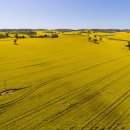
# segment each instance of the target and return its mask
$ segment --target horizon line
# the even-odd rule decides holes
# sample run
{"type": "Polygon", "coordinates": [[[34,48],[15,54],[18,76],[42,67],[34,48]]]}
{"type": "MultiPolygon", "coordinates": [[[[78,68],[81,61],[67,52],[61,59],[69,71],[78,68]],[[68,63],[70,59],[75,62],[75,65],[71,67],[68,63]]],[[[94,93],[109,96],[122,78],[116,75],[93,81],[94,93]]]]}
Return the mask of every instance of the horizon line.
{"type": "Polygon", "coordinates": [[[16,30],[14,29],[19,30],[21,29],[22,30],[26,29],[24,30],[30,30],[28,29],[33,30],[63,30],[61,29],[68,30],[130,30],[130,28],[123,28],[125,29],[117,28],[0,28],[0,30],[16,30]]]}

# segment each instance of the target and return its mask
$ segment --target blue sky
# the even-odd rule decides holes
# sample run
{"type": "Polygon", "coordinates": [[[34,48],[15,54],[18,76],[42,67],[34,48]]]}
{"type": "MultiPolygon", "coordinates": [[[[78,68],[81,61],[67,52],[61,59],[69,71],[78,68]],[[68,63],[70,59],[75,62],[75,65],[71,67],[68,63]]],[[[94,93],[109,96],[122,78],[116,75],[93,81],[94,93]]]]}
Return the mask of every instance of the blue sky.
{"type": "Polygon", "coordinates": [[[85,28],[103,28],[130,29],[130,0],[0,0],[0,28],[43,28],[47,29],[64,28],[80,29],[85,28]]]}

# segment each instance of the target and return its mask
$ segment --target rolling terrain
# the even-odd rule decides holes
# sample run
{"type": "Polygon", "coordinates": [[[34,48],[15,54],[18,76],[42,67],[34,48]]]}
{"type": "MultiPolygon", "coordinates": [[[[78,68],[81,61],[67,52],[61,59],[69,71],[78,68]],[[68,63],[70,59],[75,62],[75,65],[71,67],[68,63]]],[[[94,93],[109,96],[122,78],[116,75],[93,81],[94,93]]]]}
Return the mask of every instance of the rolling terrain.
{"type": "MultiPolygon", "coordinates": [[[[130,52],[126,46],[127,42],[124,41],[112,40],[105,38],[97,44],[88,41],[86,35],[61,35],[59,38],[53,39],[29,38],[25,39],[18,39],[18,45],[14,46],[11,38],[5,39],[0,39],[0,92],[4,92],[6,90],[13,90],[6,94],[1,96],[0,97],[0,130],[73,130],[130,130],[130,63],[130,52]]],[[[122,33],[116,33],[112,36],[107,36],[109,37],[130,40],[130,34],[122,33]]]]}

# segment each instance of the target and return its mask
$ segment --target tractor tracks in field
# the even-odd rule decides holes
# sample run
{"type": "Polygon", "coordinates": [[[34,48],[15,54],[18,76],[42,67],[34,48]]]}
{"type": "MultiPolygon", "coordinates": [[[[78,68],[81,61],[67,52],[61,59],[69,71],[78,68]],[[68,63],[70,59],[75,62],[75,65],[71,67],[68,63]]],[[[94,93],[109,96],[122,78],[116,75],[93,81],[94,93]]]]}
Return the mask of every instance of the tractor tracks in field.
{"type": "Polygon", "coordinates": [[[112,124],[107,127],[111,130],[116,129],[118,129],[116,128],[120,125],[122,125],[122,126],[119,127],[124,127],[125,128],[123,125],[124,125],[123,122],[128,119],[128,118],[130,115],[130,114],[126,113],[129,111],[129,106],[118,118],[113,121],[113,123],[110,123],[112,124]]]}
{"type": "MultiPolygon", "coordinates": [[[[88,97],[85,97],[87,98],[81,101],[79,101],[70,105],[65,109],[60,111],[61,112],[58,112],[55,114],[45,119],[40,123],[34,127],[34,128],[38,129],[36,128],[41,128],[57,119],[71,111],[75,108],[76,108],[81,105],[89,101],[100,94],[106,90],[108,90],[106,89],[110,87],[110,85],[111,85],[117,81],[123,78],[124,78],[124,76],[128,74],[128,73],[124,75],[114,81],[113,81],[110,83],[106,85],[97,91],[93,93],[93,94],[88,97]]],[[[84,90],[86,89],[91,86],[89,85],[90,86],[86,86],[86,88],[83,90],[82,91],[84,92],[88,90],[84,90]]],[[[69,100],[69,101],[75,99],[75,97],[70,99],[69,100]]],[[[69,95],[70,98],[72,95],[69,95]]],[[[130,89],[129,91],[126,93],[130,92],[130,89]]],[[[112,103],[111,107],[113,105],[112,103]]],[[[69,96],[65,97],[66,98],[69,96]]]]}
{"type": "MultiPolygon", "coordinates": [[[[60,60],[65,60],[75,58],[73,57],[66,57],[68,58],[58,59],[53,61],[43,62],[35,64],[31,64],[31,65],[19,67],[5,70],[1,70],[0,73],[3,72],[16,70],[28,68],[32,67],[36,67],[41,66],[48,65],[52,63],[62,61],[60,60]]],[[[106,61],[106,62],[110,62],[115,60],[115,61],[122,58],[126,58],[126,57],[130,56],[130,55],[126,55],[124,56],[123,56],[116,58],[106,61]]],[[[64,64],[66,65],[59,65],[54,68],[56,68],[61,67],[69,64],[64,64]]],[[[71,64],[83,61],[86,59],[82,59],[84,60],[80,60],[72,63],[71,64]]],[[[48,70],[55,67],[50,67],[46,69],[48,70]]],[[[46,70],[45,68],[43,71],[46,70]]],[[[75,57],[76,57],[76,56],[75,55],[75,57]]],[[[96,58],[96,57],[95,56],[95,58],[96,58]]],[[[101,64],[102,64],[102,63],[101,62],[101,64]]],[[[33,72],[32,71],[32,73],[33,73],[33,72]]],[[[34,71],[34,73],[35,73],[35,72],[34,71]]]]}
{"type": "MultiPolygon", "coordinates": [[[[117,60],[118,59],[114,59],[112,60],[106,61],[102,63],[97,64],[89,67],[87,67],[81,70],[75,71],[65,75],[63,75],[56,77],[52,78],[52,79],[42,83],[41,85],[40,83],[40,86],[48,83],[53,81],[58,80],[61,78],[65,78],[63,77],[68,76],[79,72],[91,69],[95,67],[97,67],[104,64],[117,60]]],[[[39,88],[39,87],[38,86],[38,88],[39,88]]],[[[34,89],[35,89],[35,88],[34,87],[34,89]]],[[[36,89],[37,89],[37,88],[36,87],[36,89]]],[[[1,105],[0,104],[0,106],[1,106],[1,105]]],[[[7,106],[6,105],[6,107],[7,107],[7,106]]]]}
{"type": "MultiPolygon", "coordinates": [[[[10,69],[2,70],[1,69],[0,73],[3,72],[16,70],[21,69],[33,67],[45,65],[47,65],[56,61],[58,62],[62,60],[65,60],[76,57],[78,56],[74,56],[72,57],[68,57],[61,59],[57,59],[53,61],[46,62],[36,63],[38,64],[33,64],[26,66],[19,67],[10,69]]],[[[51,56],[47,56],[39,59],[39,60],[44,59],[50,59],[54,56],[52,54],[51,56]]],[[[56,54],[60,54],[58,53],[62,51],[58,51],[57,53],[56,51],[56,54]]],[[[4,59],[2,58],[4,57],[0,58],[0,59],[4,59]]],[[[17,61],[20,62],[22,61],[17,61]]],[[[8,64],[8,63],[7,62],[7,64],[8,64]]]]}
{"type": "MultiPolygon", "coordinates": [[[[25,76],[34,74],[42,72],[40,73],[42,73],[49,70],[55,69],[66,66],[66,65],[70,65],[75,64],[78,62],[80,62],[80,63],[86,59],[82,59],[82,60],[77,61],[67,64],[60,65],[54,66],[47,68],[32,72],[27,74],[24,74],[17,76],[12,77],[8,80],[12,80],[16,78],[20,78],[25,76]]],[[[79,72],[82,71],[94,68],[99,66],[102,65],[112,62],[113,62],[122,58],[126,58],[130,55],[127,55],[123,56],[109,60],[105,61],[101,63],[96,64],[88,67],[84,67],[84,69],[80,69],[79,72]]],[[[51,62],[43,62],[35,64],[30,65],[28,66],[24,66],[19,68],[9,69],[10,70],[15,70],[23,68],[27,68],[32,67],[41,66],[46,64],[46,65],[51,63],[54,61],[49,61],[51,62]]],[[[68,59],[68,57],[66,58],[61,59],[63,60],[68,59]]],[[[1,80],[0,82],[4,82],[4,80],[1,80]]],[[[73,58],[74,57],[69,57],[69,58],[73,58]]],[[[80,67],[79,65],[78,69],[80,67]]],[[[0,72],[4,72],[2,71],[0,71],[0,72]]],[[[58,61],[60,60],[55,60],[58,61]]],[[[77,72],[76,70],[75,73],[77,72]]],[[[6,69],[5,71],[7,71],[6,69]]],[[[8,81],[7,79],[6,81],[8,81]]]]}
{"type": "MultiPolygon", "coordinates": [[[[80,62],[85,61],[85,59],[84,59],[77,61],[73,62],[70,64],[71,63],[67,64],[69,63],[65,64],[59,65],[46,68],[38,70],[38,71],[31,72],[31,73],[24,74],[17,76],[19,75],[11,77],[9,80],[12,80],[16,78],[20,78],[25,76],[34,74],[38,73],[42,73],[49,70],[55,69],[69,65],[76,64],[77,62],[82,63],[80,62]]],[[[4,70],[0,71],[0,73],[3,72],[16,70],[28,68],[33,67],[40,67],[45,65],[49,65],[49,64],[61,61],[69,59],[69,60],[75,58],[73,57],[66,57],[68,58],[59,59],[47,62],[43,62],[35,64],[33,64],[26,66],[16,68],[4,70]]],[[[126,57],[130,55],[126,55],[124,56],[123,56],[113,59],[112,60],[117,60],[121,58],[128,58],[126,57]]],[[[111,60],[109,60],[108,59],[108,63],[110,61],[111,63],[111,60]]]]}
{"type": "MultiPolygon", "coordinates": [[[[121,72],[121,71],[126,69],[130,67],[130,65],[128,65],[126,66],[121,68],[115,71],[113,71],[113,72],[99,78],[98,79],[91,82],[80,87],[75,90],[72,91],[68,94],[63,97],[60,98],[60,97],[57,98],[41,105],[35,108],[20,115],[15,117],[15,118],[12,119],[2,123],[3,124],[0,124],[1,125],[4,127],[3,125],[10,125],[22,119],[42,110],[47,107],[59,102],[62,101],[62,100],[72,96],[79,92],[84,91],[89,87],[98,83],[101,82],[109,77],[110,77],[116,74],[121,72]]],[[[76,107],[84,103],[98,95],[110,86],[110,84],[112,84],[117,81],[121,78],[125,76],[124,74],[123,76],[122,76],[114,81],[113,81],[104,87],[100,89],[93,94],[91,96],[84,100],[80,102],[75,102],[77,103],[72,104],[64,110],[54,115],[49,118],[48,119],[50,120],[45,119],[41,124],[46,121],[46,123],[49,123],[65,114],[76,107]]],[[[40,86],[39,87],[43,86],[43,84],[40,86]]],[[[126,76],[128,74],[127,72],[126,76]]],[[[39,123],[38,127],[40,125],[39,123]]]]}
{"type": "MultiPolygon", "coordinates": [[[[43,86],[50,83],[51,82],[57,81],[65,77],[73,75],[77,73],[83,72],[84,71],[89,70],[94,68],[108,63],[113,62],[119,59],[120,58],[117,58],[110,60],[97,64],[87,67],[74,71],[67,74],[64,74],[62,73],[55,77],[51,77],[47,79],[49,80],[43,82],[43,83],[40,84],[35,88],[31,90],[25,94],[19,97],[18,98],[4,104],[0,104],[0,109],[3,109],[4,107],[4,109],[10,106],[10,105],[14,105],[13,104],[18,102],[19,101],[23,100],[24,99],[37,90],[43,86]]],[[[119,70],[122,69],[127,69],[125,68],[130,67],[130,64],[128,64],[128,65],[119,69],[119,70]]],[[[125,57],[127,56],[122,56],[125,57]]],[[[1,110],[0,112],[2,113],[1,110]]],[[[114,72],[116,72],[115,70],[114,72]]],[[[113,72],[112,73],[113,75],[113,72]]]]}
{"type": "MultiPolygon", "coordinates": [[[[7,81],[20,78],[23,77],[30,75],[32,75],[38,73],[42,73],[46,71],[55,69],[66,66],[66,65],[70,65],[75,64],[78,62],[76,61],[74,62],[73,62],[70,64],[71,63],[67,64],[60,65],[49,67],[50,68],[41,69],[37,71],[32,72],[25,74],[20,75],[18,76],[19,75],[11,77],[9,80],[6,79],[6,80],[7,81]]],[[[120,57],[119,57],[109,60],[105,61],[101,63],[96,64],[88,67],[84,67],[84,69],[80,69],[79,71],[75,71],[75,73],[80,72],[81,70],[81,72],[86,70],[94,68],[99,66],[102,65],[112,62],[116,61],[123,58],[126,58],[130,55],[125,55],[120,57]]],[[[35,64],[30,65],[28,66],[24,66],[19,68],[15,68],[16,70],[22,68],[35,67],[47,64],[52,63],[52,61],[48,62],[43,62],[35,64]]],[[[81,62],[85,60],[84,58],[83,60],[77,61],[80,62],[81,62]]],[[[67,58],[63,58],[62,60],[69,59],[67,58]]],[[[0,82],[5,82],[5,81],[1,80],[0,82]]],[[[72,58],[74,57],[70,57],[68,58],[72,58]]],[[[60,60],[55,60],[58,61],[60,60]]],[[[77,69],[79,68],[78,66],[77,69]]],[[[10,69],[13,70],[15,69],[10,69]]],[[[62,73],[61,75],[63,75],[62,73]]],[[[70,74],[71,76],[71,73],[70,74]]]]}
{"type": "Polygon", "coordinates": [[[107,116],[113,112],[113,110],[114,110],[118,107],[126,100],[130,97],[130,90],[129,90],[126,92],[114,102],[108,107],[103,111],[100,113],[89,122],[80,129],[83,130],[88,127],[88,126],[92,124],[93,126],[90,128],[88,129],[93,130],[95,126],[107,116]],[[101,116],[101,120],[100,118],[101,116]],[[99,117],[99,121],[98,119],[99,117]],[[97,123],[94,123],[95,122],[97,123]]]}
{"type": "Polygon", "coordinates": [[[28,68],[33,67],[40,66],[47,65],[53,62],[42,62],[40,63],[34,64],[26,66],[16,68],[4,70],[1,70],[0,73],[2,72],[11,71],[15,70],[28,68]]]}

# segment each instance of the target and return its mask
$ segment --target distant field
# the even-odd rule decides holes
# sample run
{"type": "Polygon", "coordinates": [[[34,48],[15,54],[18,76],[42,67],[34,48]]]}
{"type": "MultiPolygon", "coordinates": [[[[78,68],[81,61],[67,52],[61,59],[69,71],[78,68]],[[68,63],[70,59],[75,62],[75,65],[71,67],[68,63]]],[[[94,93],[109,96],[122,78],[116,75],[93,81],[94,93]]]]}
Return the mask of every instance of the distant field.
{"type": "MultiPolygon", "coordinates": [[[[0,92],[7,90],[14,90],[11,93],[0,96],[0,130],[73,130],[130,130],[130,51],[126,46],[128,42],[115,40],[110,40],[107,38],[114,38],[130,40],[130,33],[114,33],[113,36],[108,36],[98,43],[93,43],[88,41],[88,36],[84,35],[60,35],[60,37],[55,39],[27,38],[18,40],[18,45],[13,45],[13,38],[0,39],[0,92]]],[[[106,35],[106,33],[99,33],[99,35],[106,35]]]]}

